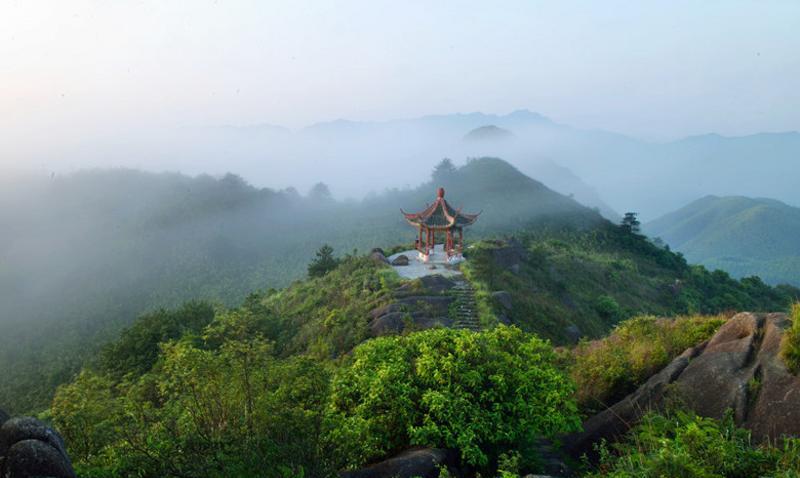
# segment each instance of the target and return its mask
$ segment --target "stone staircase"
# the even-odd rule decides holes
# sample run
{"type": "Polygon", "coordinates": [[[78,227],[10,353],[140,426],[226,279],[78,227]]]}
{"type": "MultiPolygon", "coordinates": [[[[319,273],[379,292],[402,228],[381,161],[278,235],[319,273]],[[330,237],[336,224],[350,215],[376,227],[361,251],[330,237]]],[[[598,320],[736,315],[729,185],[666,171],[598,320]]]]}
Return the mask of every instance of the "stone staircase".
{"type": "Polygon", "coordinates": [[[455,298],[454,306],[455,312],[453,327],[459,329],[467,329],[477,331],[481,329],[478,319],[476,302],[473,288],[465,279],[455,280],[455,284],[451,290],[455,298]]]}

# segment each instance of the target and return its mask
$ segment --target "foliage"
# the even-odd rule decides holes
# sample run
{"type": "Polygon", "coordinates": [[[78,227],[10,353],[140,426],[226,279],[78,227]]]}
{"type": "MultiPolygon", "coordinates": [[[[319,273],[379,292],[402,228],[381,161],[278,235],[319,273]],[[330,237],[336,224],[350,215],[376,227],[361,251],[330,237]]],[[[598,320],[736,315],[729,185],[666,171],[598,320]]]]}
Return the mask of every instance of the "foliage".
{"type": "Polygon", "coordinates": [[[683,351],[708,339],[726,320],[721,316],[702,316],[680,317],[672,319],[641,316],[620,323],[607,337],[596,341],[582,341],[572,351],[571,375],[577,386],[577,400],[585,410],[601,409],[631,392],[683,351]]]}
{"type": "Polygon", "coordinates": [[[784,332],[781,344],[780,355],[784,362],[792,373],[797,374],[800,370],[800,303],[795,303],[792,308],[791,315],[791,327],[784,332]]]}
{"type": "Polygon", "coordinates": [[[637,217],[638,213],[634,212],[626,212],[621,222],[621,227],[627,232],[635,234],[639,234],[641,224],[637,217]]]}
{"type": "Polygon", "coordinates": [[[160,344],[173,339],[178,339],[188,332],[198,333],[213,320],[215,313],[213,306],[205,302],[194,301],[186,303],[176,310],[160,309],[154,312],[143,315],[130,327],[124,330],[118,339],[103,348],[99,364],[102,369],[119,376],[129,373],[142,374],[148,371],[154,364],[158,356],[160,344]]]}
{"type": "Polygon", "coordinates": [[[316,252],[316,256],[308,266],[308,273],[309,277],[321,277],[337,267],[338,261],[333,255],[333,249],[329,244],[325,244],[316,252]]]}
{"type": "Polygon", "coordinates": [[[354,350],[351,363],[333,380],[332,408],[341,418],[342,426],[336,431],[350,448],[345,451],[356,464],[379,458],[409,445],[458,448],[465,463],[476,466],[485,466],[503,451],[542,435],[549,436],[576,429],[578,424],[570,381],[554,366],[555,356],[548,344],[515,328],[500,326],[487,332],[475,333],[466,330],[436,329],[403,336],[378,338],[362,344],[354,350]]]}
{"type": "Polygon", "coordinates": [[[636,477],[739,478],[762,476],[787,477],[797,477],[800,469],[800,442],[796,439],[785,439],[781,446],[768,445],[758,446],[753,444],[749,431],[736,427],[730,413],[721,420],[716,420],[678,411],[667,415],[662,415],[651,413],[645,416],[640,424],[631,431],[625,441],[610,448],[606,445],[601,445],[601,463],[598,471],[588,476],[593,477],[623,478],[636,477]]]}
{"type": "Polygon", "coordinates": [[[391,267],[376,263],[367,257],[348,256],[344,258],[338,267],[323,277],[297,282],[284,290],[255,298],[247,308],[255,315],[254,328],[277,344],[279,354],[283,356],[296,353],[306,353],[321,358],[333,358],[349,351],[359,343],[368,338],[368,313],[375,308],[386,304],[391,298],[391,293],[399,282],[399,277],[391,267]]]}
{"type": "Polygon", "coordinates": [[[248,476],[328,476],[331,471],[321,448],[325,402],[327,395],[328,373],[325,367],[308,359],[277,360],[270,354],[271,344],[258,337],[252,339],[227,341],[217,349],[199,347],[186,340],[163,344],[161,365],[141,377],[112,384],[108,379],[89,372],[82,373],[74,383],[59,388],[51,408],[54,423],[63,435],[81,476],[201,477],[248,476]]]}
{"type": "Polygon", "coordinates": [[[645,236],[626,233],[620,226],[608,224],[583,229],[550,223],[541,223],[519,232],[507,240],[485,240],[474,243],[467,249],[468,261],[462,267],[476,291],[508,291],[512,297],[512,310],[507,310],[499,303],[493,303],[493,316],[504,315],[514,324],[526,331],[535,333],[558,344],[566,344],[574,339],[571,332],[576,327],[586,337],[601,337],[621,320],[640,315],[668,316],[701,314],[710,315],[744,310],[773,312],[788,309],[798,290],[791,287],[772,287],[757,278],[734,279],[722,271],[711,272],[700,266],[690,266],[680,255],[654,245],[645,236]],[[508,264],[511,259],[518,262],[513,267],[508,264]]]}

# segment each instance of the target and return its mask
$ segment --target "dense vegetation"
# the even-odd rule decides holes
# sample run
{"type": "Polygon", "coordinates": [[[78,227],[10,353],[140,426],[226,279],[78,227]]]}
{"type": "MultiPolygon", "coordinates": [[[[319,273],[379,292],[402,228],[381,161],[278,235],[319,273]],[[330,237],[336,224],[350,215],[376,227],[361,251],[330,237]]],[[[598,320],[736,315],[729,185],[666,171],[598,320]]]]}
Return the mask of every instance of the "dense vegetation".
{"type": "Polygon", "coordinates": [[[626,440],[613,446],[602,445],[601,450],[602,457],[598,472],[588,475],[595,478],[664,477],[706,478],[736,478],[767,476],[777,478],[795,478],[800,475],[800,439],[786,439],[779,443],[755,446],[747,430],[737,428],[730,414],[721,420],[700,417],[691,413],[677,411],[662,415],[652,413],[645,416],[640,424],[630,431],[626,440]]]}
{"type": "MultiPolygon", "coordinates": [[[[161,343],[159,357],[150,370],[140,373],[140,363],[120,377],[106,371],[111,360],[129,360],[125,347],[111,347],[98,370],[84,370],[73,383],[60,388],[51,407],[52,419],[65,438],[81,476],[333,476],[340,468],[355,467],[411,445],[444,446],[459,449],[465,462],[480,468],[493,467],[500,453],[522,447],[540,434],[551,435],[576,428],[578,422],[569,379],[555,367],[555,355],[549,344],[513,328],[501,327],[482,333],[441,329],[369,341],[355,348],[353,355],[336,361],[318,360],[296,356],[281,359],[271,341],[253,331],[253,317],[239,309],[220,314],[199,333],[188,331],[180,338],[161,343]]],[[[194,322],[205,320],[199,307],[194,322]]]]}
{"type": "Polygon", "coordinates": [[[716,314],[727,311],[767,311],[786,310],[795,298],[800,297],[800,290],[792,287],[770,287],[755,276],[736,281],[723,271],[710,272],[701,266],[689,265],[681,255],[655,245],[643,236],[629,232],[624,228],[606,223],[586,230],[552,225],[533,228],[515,235],[516,241],[484,241],[469,248],[466,273],[485,295],[492,291],[508,291],[512,296],[512,308],[507,310],[497,303],[492,304],[495,315],[504,315],[513,323],[525,330],[534,332],[559,344],[568,343],[575,326],[585,336],[600,337],[622,320],[639,315],[668,316],[702,314],[716,314]]]}
{"type": "Polygon", "coordinates": [[[776,200],[761,198],[707,196],[648,224],[646,228],[648,233],[662,238],[675,249],[684,253],[690,261],[705,265],[710,268],[726,270],[735,277],[758,275],[770,284],[787,283],[800,286],[800,210],[776,200]]]}
{"type": "Polygon", "coordinates": [[[555,367],[556,357],[550,345],[517,329],[501,326],[482,333],[448,329],[431,330],[398,337],[384,337],[372,340],[356,348],[350,365],[333,384],[332,408],[344,417],[337,435],[357,445],[358,462],[368,462],[413,444],[458,449],[465,464],[484,468],[502,453],[531,443],[540,436],[554,437],[559,433],[576,430],[579,424],[572,396],[572,385],[564,374],[555,367]]]}
{"type": "MultiPolygon", "coordinates": [[[[388,304],[402,282],[392,269],[361,255],[346,255],[325,275],[296,282],[287,288],[250,294],[238,307],[229,309],[200,302],[144,315],[104,349],[72,382],[59,388],[47,415],[64,436],[82,476],[245,476],[268,469],[268,476],[333,476],[338,469],[357,467],[416,444],[459,449],[463,462],[488,476],[512,469],[536,471],[535,439],[574,429],[578,422],[577,399],[587,413],[599,398],[607,401],[629,390],[683,349],[705,339],[724,320],[716,317],[696,317],[673,320],[639,317],[619,323],[611,337],[595,344],[581,343],[570,355],[559,354],[530,331],[546,332],[547,324],[522,323],[533,330],[498,326],[481,333],[439,329],[367,340],[369,310],[388,304]]],[[[485,286],[490,280],[476,260],[470,276],[485,286]]],[[[492,250],[496,243],[480,244],[475,251],[492,250]]],[[[490,303],[486,320],[497,320],[490,303]]]]}

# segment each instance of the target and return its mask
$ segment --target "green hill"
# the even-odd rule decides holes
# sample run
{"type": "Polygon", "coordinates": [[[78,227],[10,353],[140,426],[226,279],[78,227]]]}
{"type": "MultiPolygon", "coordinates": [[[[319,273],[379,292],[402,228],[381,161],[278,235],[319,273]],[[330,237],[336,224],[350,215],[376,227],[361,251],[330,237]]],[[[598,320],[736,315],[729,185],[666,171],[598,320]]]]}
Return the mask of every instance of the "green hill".
{"type": "Polygon", "coordinates": [[[757,275],[769,283],[776,284],[781,283],[800,284],[800,208],[792,207],[776,200],[761,198],[707,196],[647,224],[644,229],[648,234],[662,238],[674,249],[683,253],[689,261],[724,270],[736,277],[757,275]]]}
{"type": "Polygon", "coordinates": [[[82,362],[144,312],[200,298],[227,306],[237,305],[252,291],[284,287],[305,276],[307,263],[322,244],[331,244],[339,254],[412,242],[416,233],[403,220],[399,209],[420,210],[434,198],[437,186],[444,186],[453,205],[468,211],[484,211],[479,223],[467,233],[468,240],[501,235],[535,222],[550,221],[586,228],[603,220],[597,213],[527,177],[502,160],[483,157],[456,169],[443,162],[429,181],[413,189],[391,190],[356,201],[336,201],[322,184],[304,196],[291,189],[279,191],[254,188],[233,174],[220,178],[148,173],[129,170],[86,171],[67,176],[9,183],[0,191],[0,223],[5,224],[0,246],[0,370],[0,406],[16,411],[45,407],[55,386],[71,378],[82,362]]]}
{"type": "MultiPolygon", "coordinates": [[[[688,265],[681,257],[607,222],[586,228],[562,223],[528,225],[506,239],[472,242],[463,271],[475,289],[483,332],[438,328],[420,331],[420,314],[450,293],[443,281],[403,280],[388,265],[364,256],[350,255],[324,276],[294,282],[285,289],[253,293],[237,307],[225,309],[194,302],[172,311],[162,310],[140,318],[92,360],[72,382],[60,388],[49,411],[82,476],[248,476],[261,471],[267,476],[336,476],[339,469],[358,467],[415,445],[460,448],[462,459],[483,473],[492,469],[503,452],[522,453],[524,466],[536,467],[536,451],[528,446],[532,431],[546,436],[575,429],[578,422],[573,389],[551,347],[536,334],[562,344],[574,339],[565,328],[578,325],[590,336],[599,336],[630,315],[645,313],[717,312],[730,309],[783,310],[800,291],[772,288],[755,279],[735,281],[724,273],[688,265]],[[375,311],[400,306],[406,327],[401,334],[377,333],[370,326],[375,311]]],[[[625,370],[608,371],[625,376],[625,370]]]]}

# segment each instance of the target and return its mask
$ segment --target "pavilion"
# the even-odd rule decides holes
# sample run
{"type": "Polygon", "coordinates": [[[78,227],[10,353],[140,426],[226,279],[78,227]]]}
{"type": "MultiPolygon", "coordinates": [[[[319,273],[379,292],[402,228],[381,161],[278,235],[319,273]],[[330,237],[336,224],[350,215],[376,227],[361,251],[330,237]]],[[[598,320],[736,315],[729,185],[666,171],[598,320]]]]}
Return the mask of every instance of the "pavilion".
{"type": "Polygon", "coordinates": [[[461,213],[461,208],[453,209],[444,198],[445,194],[444,188],[440,187],[437,193],[437,200],[420,213],[407,213],[401,209],[406,220],[419,231],[419,235],[415,242],[415,249],[419,252],[421,261],[428,262],[435,248],[437,233],[445,235],[443,246],[447,262],[455,262],[462,259],[464,239],[463,228],[472,225],[477,219],[480,213],[476,214],[461,213]]]}

